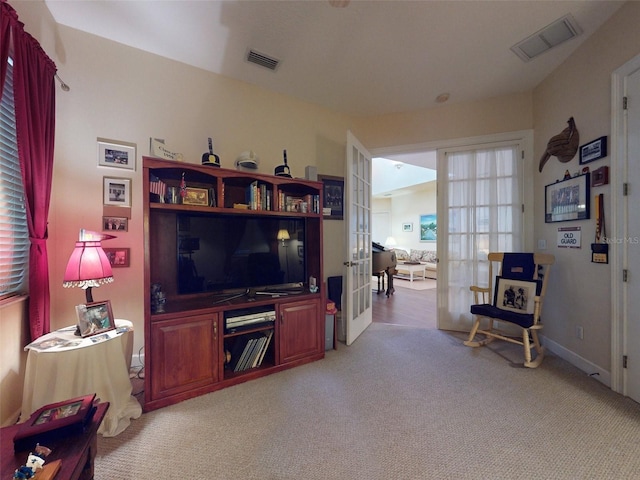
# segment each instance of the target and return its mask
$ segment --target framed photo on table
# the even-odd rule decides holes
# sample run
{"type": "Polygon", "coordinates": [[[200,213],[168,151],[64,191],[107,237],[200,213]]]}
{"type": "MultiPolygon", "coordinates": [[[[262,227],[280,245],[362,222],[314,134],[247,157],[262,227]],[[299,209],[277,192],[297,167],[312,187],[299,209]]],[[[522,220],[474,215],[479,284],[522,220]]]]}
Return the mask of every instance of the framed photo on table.
{"type": "Polygon", "coordinates": [[[83,433],[86,424],[92,419],[95,411],[94,403],[96,395],[91,394],[43,406],[34,412],[22,425],[14,437],[14,451],[20,451],[33,449],[37,443],[44,443],[57,440],[68,435],[83,433]]]}
{"type": "Polygon", "coordinates": [[[116,328],[115,321],[112,311],[111,305],[109,300],[105,301],[76,305],[76,311],[78,322],[78,328],[82,337],[87,337],[100,334],[112,330],[116,328]]]}

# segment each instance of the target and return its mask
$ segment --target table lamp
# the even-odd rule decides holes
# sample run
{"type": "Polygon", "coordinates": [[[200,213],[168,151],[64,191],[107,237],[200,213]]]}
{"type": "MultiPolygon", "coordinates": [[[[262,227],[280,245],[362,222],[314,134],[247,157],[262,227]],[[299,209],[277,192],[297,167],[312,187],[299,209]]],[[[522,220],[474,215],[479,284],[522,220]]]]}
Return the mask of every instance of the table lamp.
{"type": "Polygon", "coordinates": [[[113,282],[112,268],[109,260],[101,245],[101,241],[117,237],[111,235],[101,234],[81,229],[78,240],[68,262],[64,277],[63,287],[67,288],[72,287],[79,287],[85,289],[86,293],[86,303],[93,303],[92,291],[92,287],[97,287],[103,284],[113,282]]]}
{"type": "Polygon", "coordinates": [[[287,229],[280,229],[277,234],[277,240],[281,240],[282,242],[282,246],[285,246],[285,240],[289,240],[291,238],[287,229]]]}

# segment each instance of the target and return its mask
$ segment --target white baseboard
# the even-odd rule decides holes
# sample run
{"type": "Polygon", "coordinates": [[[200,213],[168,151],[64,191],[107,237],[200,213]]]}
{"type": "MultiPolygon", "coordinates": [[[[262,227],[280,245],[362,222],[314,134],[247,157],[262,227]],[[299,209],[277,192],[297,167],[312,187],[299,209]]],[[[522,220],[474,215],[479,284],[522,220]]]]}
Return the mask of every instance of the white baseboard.
{"type": "Polygon", "coordinates": [[[541,336],[541,343],[550,351],[557,356],[567,361],[579,369],[608,387],[611,388],[611,376],[610,372],[605,370],[580,356],[574,352],[543,336],[541,336]]]}
{"type": "Polygon", "coordinates": [[[139,353],[141,354],[136,354],[132,355],[131,366],[131,370],[135,371],[136,372],[141,369],[144,365],[144,353],[139,353]]]}

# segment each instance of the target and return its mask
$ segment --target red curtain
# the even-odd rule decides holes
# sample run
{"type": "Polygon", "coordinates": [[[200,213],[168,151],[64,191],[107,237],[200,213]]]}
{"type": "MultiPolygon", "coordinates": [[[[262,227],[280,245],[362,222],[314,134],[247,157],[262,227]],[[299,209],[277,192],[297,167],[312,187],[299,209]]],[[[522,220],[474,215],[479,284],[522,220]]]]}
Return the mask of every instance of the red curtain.
{"type": "Polygon", "coordinates": [[[0,5],[3,17],[0,23],[3,29],[0,36],[3,40],[3,50],[6,36],[5,23],[9,26],[13,49],[14,71],[14,88],[17,142],[26,202],[27,220],[31,245],[29,253],[29,316],[31,339],[33,340],[50,331],[50,297],[47,246],[47,227],[52,178],[55,129],[55,82],[56,66],[33,37],[25,32],[12,7],[3,0],[0,5]],[[8,17],[7,23],[4,17],[8,17]]]}

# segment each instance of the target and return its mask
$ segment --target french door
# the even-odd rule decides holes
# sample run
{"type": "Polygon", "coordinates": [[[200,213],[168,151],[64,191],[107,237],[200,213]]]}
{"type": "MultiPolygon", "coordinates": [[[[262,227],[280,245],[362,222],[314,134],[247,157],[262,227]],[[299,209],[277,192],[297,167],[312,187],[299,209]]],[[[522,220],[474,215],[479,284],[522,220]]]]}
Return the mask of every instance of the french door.
{"type": "Polygon", "coordinates": [[[345,197],[344,202],[345,223],[347,231],[346,242],[347,259],[345,263],[345,284],[346,306],[345,310],[346,344],[350,345],[372,322],[371,255],[371,178],[372,168],[371,155],[352,133],[347,132],[347,165],[345,181],[345,197]]]}
{"type": "Polygon", "coordinates": [[[473,285],[488,285],[488,253],[494,251],[512,252],[523,249],[523,172],[522,147],[519,142],[512,142],[444,149],[438,151],[438,224],[437,245],[439,264],[437,288],[438,294],[438,328],[447,330],[468,331],[471,325],[469,306],[474,302],[469,287],[473,285]]]}

